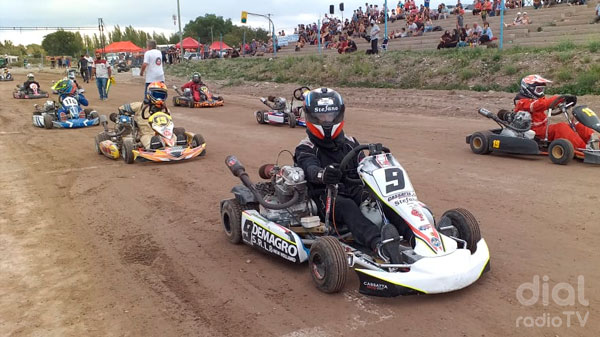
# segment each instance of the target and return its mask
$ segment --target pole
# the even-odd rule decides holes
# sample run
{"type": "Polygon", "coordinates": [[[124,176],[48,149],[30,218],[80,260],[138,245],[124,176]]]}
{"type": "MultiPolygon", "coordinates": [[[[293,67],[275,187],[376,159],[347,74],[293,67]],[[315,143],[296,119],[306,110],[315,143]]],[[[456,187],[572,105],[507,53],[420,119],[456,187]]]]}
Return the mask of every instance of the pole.
{"type": "Polygon", "coordinates": [[[385,0],[384,5],[384,27],[385,25],[384,32],[384,39],[387,39],[388,37],[388,13],[387,0],[385,0]]]}
{"type": "Polygon", "coordinates": [[[211,25],[211,44],[214,43],[213,31],[213,27],[211,25]]]}
{"type": "Polygon", "coordinates": [[[183,46],[182,39],[183,41],[182,34],[181,25],[180,6],[180,2],[181,1],[177,0],[177,4],[178,20],[179,33],[180,41],[180,59],[184,58],[183,57],[183,46]]]}
{"type": "Polygon", "coordinates": [[[317,34],[318,40],[318,47],[319,53],[321,56],[322,52],[321,47],[320,30],[320,17],[318,20],[317,34]]]}
{"type": "Polygon", "coordinates": [[[222,32],[220,35],[219,53],[219,57],[222,57],[222,51],[223,41],[222,32]]]}
{"type": "Polygon", "coordinates": [[[503,47],[503,43],[504,23],[504,0],[501,0],[500,9],[500,31],[499,44],[499,48],[501,51],[503,47]]]}

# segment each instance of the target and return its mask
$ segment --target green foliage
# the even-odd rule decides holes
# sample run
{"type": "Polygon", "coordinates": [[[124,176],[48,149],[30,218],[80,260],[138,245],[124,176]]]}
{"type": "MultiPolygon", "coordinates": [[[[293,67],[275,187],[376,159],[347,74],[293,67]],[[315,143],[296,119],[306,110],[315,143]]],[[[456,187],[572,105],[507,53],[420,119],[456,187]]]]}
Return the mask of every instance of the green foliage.
{"type": "Polygon", "coordinates": [[[587,44],[587,48],[591,53],[595,53],[599,51],[600,49],[600,41],[596,41],[591,41],[587,44]]]}
{"type": "Polygon", "coordinates": [[[562,41],[557,45],[556,50],[563,52],[567,52],[572,50],[576,48],[575,44],[571,41],[565,40],[567,41],[562,41]]]}
{"type": "Polygon", "coordinates": [[[466,69],[462,69],[459,74],[461,80],[463,81],[468,80],[472,78],[476,75],[476,72],[468,68],[464,68],[466,69]]]}
{"type": "Polygon", "coordinates": [[[516,74],[518,72],[518,68],[516,66],[512,65],[508,65],[504,67],[504,74],[511,76],[512,75],[516,74]]]}
{"type": "MultiPolygon", "coordinates": [[[[268,40],[268,32],[263,29],[253,29],[246,26],[241,27],[233,25],[230,19],[224,20],[222,16],[217,16],[214,14],[207,14],[204,16],[199,16],[186,24],[183,30],[184,37],[192,37],[203,43],[211,43],[214,41],[219,41],[222,35],[225,44],[240,46],[245,32],[246,36],[246,41],[252,41],[252,39],[268,40]]],[[[170,42],[179,41],[179,37],[171,35],[170,42]]]]}
{"type": "Polygon", "coordinates": [[[79,32],[74,33],[61,30],[45,35],[42,42],[43,49],[47,51],[49,55],[56,56],[75,56],[81,53],[84,48],[83,40],[79,32]]]}
{"type": "Polygon", "coordinates": [[[573,73],[572,69],[566,68],[562,68],[556,73],[555,78],[560,82],[566,82],[572,79],[572,73],[573,73]]]}

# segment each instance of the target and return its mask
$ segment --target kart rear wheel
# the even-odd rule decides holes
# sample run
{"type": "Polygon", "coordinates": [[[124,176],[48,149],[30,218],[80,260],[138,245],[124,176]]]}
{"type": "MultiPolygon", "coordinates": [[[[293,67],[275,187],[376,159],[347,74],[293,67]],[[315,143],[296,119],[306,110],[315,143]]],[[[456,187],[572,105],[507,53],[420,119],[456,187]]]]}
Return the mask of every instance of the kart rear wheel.
{"type": "Polygon", "coordinates": [[[348,265],[345,251],[337,239],[329,236],[325,236],[317,239],[310,249],[310,254],[308,263],[311,276],[317,288],[326,293],[335,293],[341,291],[344,287],[346,282],[348,265]]]}
{"type": "Polygon", "coordinates": [[[122,156],[124,161],[128,164],[133,164],[134,162],[134,156],[133,151],[135,147],[134,141],[130,138],[127,138],[123,140],[122,151],[122,156]]]}
{"type": "Polygon", "coordinates": [[[488,137],[484,134],[481,132],[476,132],[471,135],[470,142],[470,147],[473,153],[482,155],[490,153],[488,137]]]}
{"type": "MultiPolygon", "coordinates": [[[[465,209],[461,208],[455,208],[457,209],[452,209],[445,212],[437,223],[440,227],[448,222],[443,219],[447,217],[450,221],[450,224],[456,229],[458,238],[466,241],[467,248],[474,254],[477,248],[477,243],[481,240],[481,235],[478,221],[476,219],[472,213],[465,209]]],[[[438,228],[438,229],[443,235],[445,231],[438,228]]]]}
{"type": "Polygon", "coordinates": [[[193,108],[195,107],[195,103],[194,99],[190,99],[187,103],[187,104],[189,108],[193,108]]]}
{"type": "Polygon", "coordinates": [[[290,128],[295,128],[296,126],[296,118],[294,114],[292,113],[288,113],[288,123],[290,128]]]}
{"type": "Polygon", "coordinates": [[[221,218],[224,230],[227,237],[230,242],[234,244],[240,244],[242,239],[241,230],[241,219],[242,207],[236,198],[234,198],[224,201],[221,208],[221,218]]]}
{"type": "Polygon", "coordinates": [[[45,114],[43,119],[44,121],[44,127],[47,129],[52,129],[53,127],[53,119],[51,115],[49,114],[45,114]]]}
{"type": "MultiPolygon", "coordinates": [[[[200,146],[203,144],[205,144],[205,140],[202,135],[198,134],[194,134],[190,146],[193,148],[200,146]]],[[[206,148],[205,148],[201,155],[199,156],[205,156],[206,154],[206,148]]]]}
{"type": "Polygon", "coordinates": [[[87,111],[86,114],[88,117],[88,119],[95,119],[99,117],[98,112],[94,110],[93,110],[88,113],[87,111]]]}
{"type": "Polygon", "coordinates": [[[264,112],[262,111],[256,111],[255,113],[257,122],[260,124],[265,124],[264,117],[264,112]]]}
{"type": "Polygon", "coordinates": [[[100,148],[99,144],[104,141],[106,140],[110,140],[110,137],[105,133],[103,132],[95,136],[95,147],[98,154],[101,155],[103,154],[100,148]]]}
{"type": "Polygon", "coordinates": [[[565,165],[571,161],[574,156],[574,148],[571,142],[566,139],[560,138],[562,139],[556,139],[550,143],[548,150],[548,154],[551,160],[554,164],[565,165]]]}

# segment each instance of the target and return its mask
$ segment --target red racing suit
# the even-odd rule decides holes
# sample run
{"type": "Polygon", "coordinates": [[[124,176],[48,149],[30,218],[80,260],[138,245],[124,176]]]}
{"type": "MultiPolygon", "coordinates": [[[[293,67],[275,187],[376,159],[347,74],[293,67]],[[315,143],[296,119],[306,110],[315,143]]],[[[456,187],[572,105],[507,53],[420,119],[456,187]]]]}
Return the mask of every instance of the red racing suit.
{"type": "MultiPolygon", "coordinates": [[[[548,121],[546,112],[554,100],[560,96],[543,97],[536,100],[520,96],[515,97],[515,104],[514,112],[527,111],[531,114],[532,120],[532,129],[540,139],[544,139],[548,121]]],[[[561,123],[551,124],[548,129],[548,140],[551,141],[555,139],[563,138],[569,140],[576,149],[586,148],[586,145],[594,131],[577,122],[575,124],[577,132],[573,131],[569,124],[565,122],[559,122],[561,123]]]]}
{"type": "Polygon", "coordinates": [[[201,83],[196,83],[192,81],[189,81],[180,88],[185,89],[189,88],[192,92],[193,96],[195,102],[199,102],[201,101],[201,97],[200,88],[205,85],[204,83],[200,82],[201,83]]]}

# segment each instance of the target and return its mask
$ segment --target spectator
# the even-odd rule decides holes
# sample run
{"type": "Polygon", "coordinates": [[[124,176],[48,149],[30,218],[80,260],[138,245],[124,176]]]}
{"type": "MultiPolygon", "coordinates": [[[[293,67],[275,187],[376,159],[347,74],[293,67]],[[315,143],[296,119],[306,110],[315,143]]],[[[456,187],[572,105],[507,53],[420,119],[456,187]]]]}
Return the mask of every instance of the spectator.
{"type": "Polygon", "coordinates": [[[62,68],[63,66],[63,61],[62,57],[59,57],[57,62],[58,64],[58,68],[62,68]]]}
{"type": "MultiPolygon", "coordinates": [[[[464,16],[463,18],[464,10],[461,8],[457,8],[458,13],[457,16],[457,27],[458,29],[463,28],[464,22],[464,16]]],[[[457,7],[460,2],[460,0],[459,1],[459,3],[458,2],[457,7]]]]}
{"type": "Polygon", "coordinates": [[[144,72],[146,74],[145,79],[145,83],[144,98],[146,95],[146,90],[149,84],[155,82],[160,82],[164,83],[165,80],[163,67],[162,62],[162,55],[160,50],[156,49],[156,40],[148,40],[146,45],[148,50],[144,54],[144,59],[142,67],[140,72],[140,76],[144,76],[144,72]]]}
{"type": "Polygon", "coordinates": [[[380,30],[379,26],[375,23],[375,19],[370,21],[371,27],[370,34],[371,50],[370,54],[378,54],[378,42],[380,30]]]}
{"type": "Polygon", "coordinates": [[[528,12],[523,12],[522,20],[522,24],[524,25],[528,25],[532,23],[532,22],[527,13],[528,12]]]}
{"type": "Polygon", "coordinates": [[[107,86],[107,82],[111,75],[111,67],[109,63],[104,59],[102,57],[100,53],[96,53],[96,59],[93,63],[92,67],[93,73],[92,73],[96,78],[96,84],[99,92],[100,100],[108,100],[107,86]]]}
{"type": "Polygon", "coordinates": [[[508,24],[505,23],[505,27],[511,26],[515,26],[523,24],[522,12],[518,12],[515,18],[512,23],[508,24]]]}
{"type": "Polygon", "coordinates": [[[487,18],[487,17],[491,12],[492,14],[493,7],[492,2],[489,0],[485,0],[483,4],[483,7],[481,15],[482,17],[483,22],[486,22],[487,18]]]}
{"type": "Polygon", "coordinates": [[[449,11],[447,7],[446,7],[444,3],[443,3],[438,6],[438,11],[439,15],[438,18],[441,19],[447,19],[449,16],[449,11]]]}
{"type": "Polygon", "coordinates": [[[92,79],[92,71],[94,60],[89,54],[86,54],[85,57],[87,61],[88,79],[88,84],[90,79],[91,81],[92,79]]]}
{"type": "Polygon", "coordinates": [[[596,2],[598,3],[597,4],[595,8],[595,14],[596,16],[593,22],[591,23],[596,23],[600,22],[600,0],[596,2]]]}
{"type": "Polygon", "coordinates": [[[482,5],[481,0],[476,0],[474,4],[474,9],[473,7],[472,14],[475,15],[480,15],[482,11],[482,5]]]}
{"type": "Polygon", "coordinates": [[[488,22],[485,22],[484,24],[484,28],[481,36],[479,40],[481,42],[480,43],[484,44],[493,40],[493,34],[488,22]]]}
{"type": "Polygon", "coordinates": [[[538,9],[542,7],[542,1],[540,0],[533,0],[533,5],[534,9],[538,9]]]}
{"type": "Polygon", "coordinates": [[[80,72],[81,75],[85,83],[89,83],[88,72],[88,62],[84,55],[81,55],[81,57],[78,62],[79,63],[78,65],[80,72]]]}
{"type": "Polygon", "coordinates": [[[453,48],[457,46],[459,39],[459,35],[457,30],[455,28],[453,36],[452,34],[451,36],[448,30],[446,30],[440,39],[440,43],[438,44],[437,49],[446,48],[453,48]]]}

